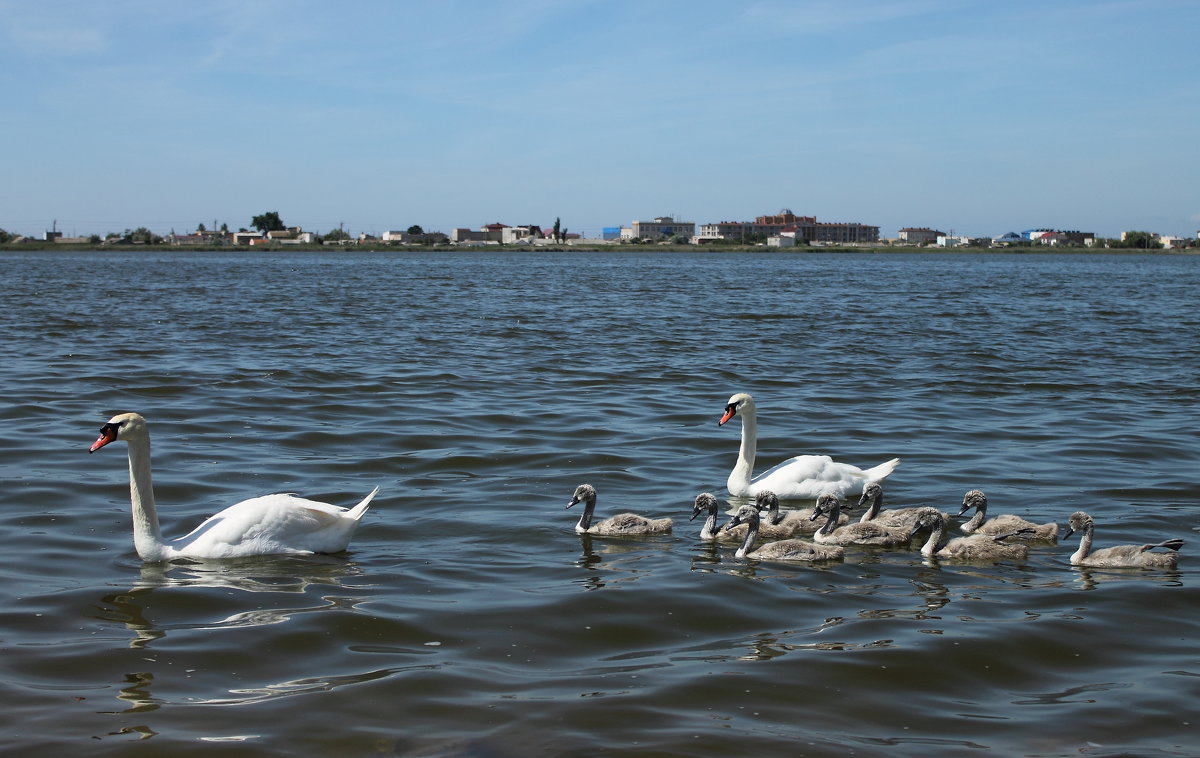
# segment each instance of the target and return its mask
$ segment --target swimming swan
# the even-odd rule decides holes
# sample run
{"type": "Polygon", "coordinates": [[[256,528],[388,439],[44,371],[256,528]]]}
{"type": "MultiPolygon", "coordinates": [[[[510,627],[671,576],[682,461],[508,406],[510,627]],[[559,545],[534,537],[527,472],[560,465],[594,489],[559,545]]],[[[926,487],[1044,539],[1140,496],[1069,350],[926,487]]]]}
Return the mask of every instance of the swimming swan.
{"type": "Polygon", "coordinates": [[[1016,532],[996,535],[988,534],[978,534],[955,538],[947,543],[939,546],[945,535],[946,527],[945,515],[933,507],[923,507],[920,511],[910,533],[914,535],[925,529],[931,529],[931,534],[920,550],[926,557],[955,560],[1023,560],[1027,558],[1029,550],[1026,544],[1002,542],[1005,538],[1019,536],[1016,532]]]}
{"type": "Polygon", "coordinates": [[[281,554],[333,553],[345,550],[355,530],[377,491],[377,487],[353,508],[347,509],[286,494],[272,494],[239,502],[210,517],[186,536],[167,541],[162,538],[152,487],[149,432],[146,420],[137,412],[116,415],[102,426],[100,435],[90,448],[91,453],[117,440],[127,442],[135,550],[143,561],[163,561],[178,557],[206,559],[281,554]]]}
{"type": "Polygon", "coordinates": [[[851,523],[840,527],[836,526],[842,506],[840,498],[830,492],[819,496],[812,519],[816,521],[823,513],[828,515],[825,524],[813,534],[814,542],[825,544],[848,545],[868,545],[890,547],[907,546],[911,539],[911,529],[904,527],[891,527],[871,521],[851,523]]]}
{"type": "Polygon", "coordinates": [[[965,493],[959,516],[963,515],[972,508],[976,509],[975,515],[959,527],[962,532],[969,534],[977,533],[994,535],[1015,533],[1021,531],[1020,540],[1058,543],[1058,527],[1057,523],[1038,524],[1011,514],[1002,514],[986,521],[987,501],[986,495],[981,490],[972,490],[965,493]]]}
{"type": "Polygon", "coordinates": [[[656,519],[649,519],[630,513],[623,513],[593,524],[592,519],[596,504],[597,494],[595,488],[588,484],[581,484],[576,489],[572,498],[566,507],[568,509],[580,502],[585,502],[585,508],[575,528],[576,533],[606,536],[643,535],[667,533],[671,531],[672,519],[668,518],[656,519]]]}
{"type": "Polygon", "coordinates": [[[706,514],[706,518],[700,533],[700,540],[713,540],[718,538],[717,520],[718,516],[718,502],[716,497],[711,493],[706,492],[698,494],[694,502],[692,516],[690,520],[694,520],[702,514],[706,514]]]}
{"type": "Polygon", "coordinates": [[[760,511],[755,505],[742,505],[726,527],[730,528],[745,525],[747,529],[745,541],[735,554],[739,558],[774,561],[803,561],[808,562],[819,561],[842,560],[845,555],[842,547],[827,545],[820,545],[797,539],[789,539],[767,542],[751,553],[750,549],[759,536],[760,524],[760,511]]]}
{"type": "MultiPolygon", "coordinates": [[[[809,521],[806,525],[793,516],[797,511],[789,511],[786,519],[779,514],[778,498],[772,492],[763,490],[756,495],[754,506],[760,513],[760,527],[759,536],[766,540],[779,540],[791,537],[800,529],[805,527],[810,534],[814,529],[809,521]],[[778,516],[778,520],[762,519],[761,515],[764,511],[778,516]]],[[[736,524],[728,523],[718,531],[716,537],[723,540],[743,540],[749,529],[747,521],[743,520],[736,524]]]]}
{"type": "Polygon", "coordinates": [[[1070,516],[1064,539],[1068,538],[1077,531],[1082,532],[1079,548],[1070,556],[1070,563],[1077,566],[1094,567],[1134,567],[1175,569],[1179,557],[1176,553],[1184,543],[1182,539],[1170,539],[1154,545],[1124,545],[1104,548],[1091,553],[1094,529],[1094,522],[1088,514],[1082,511],[1077,511],[1070,516]],[[1173,551],[1168,553],[1153,553],[1148,551],[1158,547],[1163,547],[1173,551]]]}
{"type": "MultiPolygon", "coordinates": [[[[871,482],[864,490],[858,504],[861,508],[864,504],[871,503],[860,519],[860,523],[870,521],[887,526],[896,526],[912,528],[926,507],[891,508],[881,511],[883,500],[883,493],[882,488],[877,482],[871,482]]],[[[947,514],[942,515],[948,519],[947,514]]]]}
{"type": "MultiPolygon", "coordinates": [[[[762,521],[762,537],[771,537],[771,529],[777,528],[791,530],[786,534],[780,533],[780,537],[793,535],[798,533],[811,534],[818,528],[814,518],[815,507],[809,508],[793,509],[785,511],[780,510],[778,497],[772,492],[768,490],[762,490],[756,496],[756,504],[759,508],[760,514],[765,511],[767,515],[762,521]]],[[[849,522],[849,517],[845,514],[840,514],[838,521],[838,526],[844,525],[849,522]]]]}
{"type": "Polygon", "coordinates": [[[765,489],[772,490],[781,499],[810,499],[831,491],[841,493],[864,486],[867,482],[881,480],[890,474],[900,462],[898,457],[867,470],[847,464],[834,462],[828,455],[801,455],[789,459],[751,480],[756,454],[757,429],[754,400],[749,394],[739,393],[731,396],[718,423],[721,427],[736,415],[742,420],[741,441],[738,460],[727,481],[728,490],[734,497],[750,497],[765,489]]]}
{"type": "MultiPolygon", "coordinates": [[[[700,540],[743,540],[749,528],[744,521],[716,529],[716,512],[718,505],[715,494],[708,492],[702,492],[696,496],[696,503],[691,506],[691,522],[703,513],[709,514],[700,533],[700,540]]],[[[777,525],[767,522],[762,523],[760,536],[768,540],[784,540],[796,533],[797,525],[795,521],[783,521],[777,525]]],[[[755,509],[761,512],[767,510],[768,504],[774,504],[775,510],[779,511],[779,499],[771,492],[760,492],[755,499],[755,509]]]]}

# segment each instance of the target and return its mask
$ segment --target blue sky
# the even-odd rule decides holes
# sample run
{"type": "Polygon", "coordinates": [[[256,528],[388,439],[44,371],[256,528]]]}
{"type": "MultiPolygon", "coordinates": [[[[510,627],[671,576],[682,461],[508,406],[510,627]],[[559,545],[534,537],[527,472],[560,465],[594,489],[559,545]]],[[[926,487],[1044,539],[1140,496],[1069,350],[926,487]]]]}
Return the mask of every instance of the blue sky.
{"type": "Polygon", "coordinates": [[[875,224],[889,237],[905,226],[927,226],[974,236],[1048,226],[1114,236],[1129,228],[1189,236],[1200,229],[1200,4],[1194,0],[777,0],[730,2],[702,0],[547,0],[483,1],[109,0],[0,0],[0,144],[4,144],[0,228],[37,236],[55,220],[67,234],[105,233],[144,225],[161,234],[219,221],[237,229],[261,211],[277,210],[285,222],[319,232],[335,227],[378,233],[415,224],[442,231],[491,223],[563,225],[587,233],[661,215],[702,223],[749,219],[785,208],[826,221],[875,224]]]}

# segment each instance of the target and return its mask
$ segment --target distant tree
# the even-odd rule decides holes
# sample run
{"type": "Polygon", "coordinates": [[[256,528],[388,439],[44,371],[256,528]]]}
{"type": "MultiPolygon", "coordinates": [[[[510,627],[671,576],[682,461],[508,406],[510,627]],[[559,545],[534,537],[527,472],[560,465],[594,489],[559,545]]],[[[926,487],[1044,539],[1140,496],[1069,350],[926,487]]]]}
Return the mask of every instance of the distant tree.
{"type": "Polygon", "coordinates": [[[1126,248],[1147,249],[1161,249],[1162,245],[1160,241],[1154,234],[1144,231],[1130,231],[1125,233],[1124,239],[1115,243],[1115,246],[1126,248]]]}
{"type": "Polygon", "coordinates": [[[202,222],[198,224],[197,228],[197,232],[199,233],[203,233],[207,231],[205,224],[202,222]]]}
{"type": "Polygon", "coordinates": [[[336,228],[322,236],[323,241],[331,241],[333,242],[347,240],[352,237],[342,228],[336,228]]]}
{"type": "Polygon", "coordinates": [[[88,237],[88,243],[93,245],[102,243],[102,241],[99,235],[93,234],[88,237]]]}
{"type": "Polygon", "coordinates": [[[562,233],[561,221],[559,217],[556,218],[552,228],[552,237],[556,242],[560,242],[562,233]]]}
{"type": "Polygon", "coordinates": [[[407,228],[407,234],[414,236],[419,236],[424,234],[423,228],[419,225],[415,224],[407,228]]]}
{"type": "Polygon", "coordinates": [[[230,232],[229,231],[227,223],[222,223],[220,230],[223,234],[227,234],[230,232]]]}
{"type": "Polygon", "coordinates": [[[0,244],[4,244],[10,242],[13,237],[10,233],[3,229],[0,229],[0,244]]]}
{"type": "Polygon", "coordinates": [[[131,231],[126,230],[126,235],[129,241],[136,244],[159,244],[163,239],[145,227],[139,227],[131,231]]]}
{"type": "Polygon", "coordinates": [[[286,227],[276,210],[252,217],[251,222],[251,226],[264,234],[271,231],[277,231],[284,230],[286,227]]]}

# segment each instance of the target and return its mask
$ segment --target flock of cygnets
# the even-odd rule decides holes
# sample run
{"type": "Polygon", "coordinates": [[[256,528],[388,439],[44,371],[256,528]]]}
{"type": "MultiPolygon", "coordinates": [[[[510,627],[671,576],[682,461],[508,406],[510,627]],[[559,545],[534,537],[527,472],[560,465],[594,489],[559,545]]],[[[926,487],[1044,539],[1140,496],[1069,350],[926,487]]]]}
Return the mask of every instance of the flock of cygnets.
{"type": "MultiPolygon", "coordinates": [[[[718,425],[737,417],[742,421],[741,448],[726,486],[734,497],[754,499],[754,504],[742,505],[724,527],[717,529],[718,501],[710,492],[696,496],[692,518],[706,514],[701,539],[742,541],[737,557],[764,560],[805,561],[842,560],[845,545],[906,546],[917,533],[930,532],[920,552],[930,557],[972,560],[1024,559],[1030,542],[1058,542],[1057,524],[1038,525],[1007,514],[986,520],[987,499],[978,489],[967,492],[959,516],[974,508],[976,514],[959,528],[968,535],[944,542],[951,516],[931,507],[882,510],[883,492],[879,483],[896,469],[898,458],[865,470],[821,455],[798,455],[752,479],[757,431],[754,401],[750,395],[741,392],[730,397],[718,425]],[[858,522],[849,523],[840,494],[862,489],[859,505],[869,506],[858,522]],[[815,499],[814,508],[781,511],[779,500],[815,499]],[[811,534],[812,542],[795,538],[799,534],[811,534]]],[[[104,423],[90,453],[118,440],[127,442],[135,550],[144,561],[161,561],[179,557],[209,559],[279,554],[335,553],[345,549],[379,488],[349,509],[285,494],[273,494],[242,501],[215,514],[185,536],[166,541],[161,534],[152,487],[149,430],[145,419],[137,413],[122,413],[104,423]]],[[[1175,538],[1153,545],[1113,547],[1091,552],[1095,524],[1082,510],[1071,515],[1066,536],[1082,532],[1080,547],[1071,557],[1071,563],[1082,566],[1174,568],[1183,541],[1175,538]],[[1149,552],[1157,547],[1168,548],[1168,553],[1149,552]]],[[[649,535],[671,531],[671,518],[649,519],[627,512],[593,523],[597,495],[594,486],[581,484],[566,507],[585,504],[575,529],[578,533],[607,536],[649,535]]]]}
{"type": "MultiPolygon", "coordinates": [[[[692,520],[705,515],[700,539],[740,542],[736,557],[768,561],[812,562],[844,560],[844,546],[906,547],[921,531],[929,533],[919,552],[930,558],[970,561],[1025,560],[1031,543],[1057,543],[1059,528],[1055,523],[1038,524],[1007,514],[986,520],[986,495],[980,490],[967,491],[959,516],[974,508],[976,514],[958,527],[967,535],[946,541],[951,516],[929,506],[880,510],[883,497],[882,487],[873,481],[865,489],[858,505],[869,504],[859,521],[852,523],[844,512],[841,498],[835,493],[820,494],[813,508],[780,511],[778,498],[772,491],[759,491],[753,504],[742,504],[724,526],[717,528],[719,501],[711,492],[700,493],[694,501],[692,520]],[[811,535],[810,542],[795,535],[811,535]]],[[[1156,544],[1115,546],[1093,551],[1094,522],[1088,514],[1079,510],[1071,515],[1065,537],[1081,532],[1080,547],[1070,556],[1071,565],[1090,567],[1175,568],[1183,539],[1170,539],[1156,544]],[[1160,547],[1172,552],[1149,552],[1160,547]]],[[[650,519],[627,512],[593,523],[597,494],[591,484],[579,485],[567,507],[583,502],[586,508],[575,528],[577,533],[601,536],[640,536],[669,533],[672,528],[672,518],[650,519]]]]}
{"type": "MultiPolygon", "coordinates": [[[[900,462],[897,458],[868,470],[834,462],[826,456],[797,456],[751,480],[757,435],[753,399],[741,392],[730,398],[719,425],[739,415],[744,425],[738,463],[727,482],[731,495],[755,497],[754,503],[741,505],[726,525],[717,528],[719,505],[716,495],[706,492],[696,496],[691,519],[706,515],[700,534],[701,539],[741,542],[735,556],[754,560],[808,562],[843,560],[845,545],[906,547],[918,533],[929,532],[920,552],[930,558],[971,561],[1022,560],[1027,557],[1030,543],[1057,543],[1060,529],[1056,523],[1037,524],[1010,514],[987,518],[987,496],[978,489],[966,492],[958,517],[974,509],[974,515],[958,527],[966,536],[946,540],[952,516],[929,506],[882,510],[883,491],[879,481],[889,475],[900,462]],[[868,506],[858,522],[850,523],[840,493],[863,486],[858,506],[868,506]],[[813,508],[780,511],[778,489],[793,499],[816,497],[813,508]],[[811,535],[811,541],[799,539],[795,535],[811,535]]],[[[1156,544],[1116,546],[1093,551],[1094,521],[1087,513],[1079,510],[1070,516],[1065,537],[1081,532],[1079,548],[1069,557],[1072,565],[1094,567],[1175,568],[1183,539],[1170,539],[1156,544]],[[1161,546],[1170,552],[1149,552],[1161,546]]],[[[592,484],[578,486],[566,508],[584,502],[584,510],[575,528],[576,533],[606,536],[654,535],[671,531],[671,518],[650,519],[627,512],[594,523],[597,494],[592,484]]]]}

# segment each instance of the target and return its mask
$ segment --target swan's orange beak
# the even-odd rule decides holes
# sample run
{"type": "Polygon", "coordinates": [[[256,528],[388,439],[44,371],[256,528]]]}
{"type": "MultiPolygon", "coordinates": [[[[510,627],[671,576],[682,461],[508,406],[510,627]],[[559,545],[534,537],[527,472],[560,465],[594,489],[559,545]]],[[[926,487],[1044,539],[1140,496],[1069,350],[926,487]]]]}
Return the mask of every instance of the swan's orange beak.
{"type": "Polygon", "coordinates": [[[733,404],[729,404],[725,409],[724,415],[721,418],[718,423],[719,426],[722,426],[730,420],[736,413],[736,406],[733,404]]]}
{"type": "Polygon", "coordinates": [[[90,446],[89,453],[93,452],[110,443],[117,439],[117,431],[116,427],[110,424],[105,424],[101,429],[101,433],[97,440],[90,446]]]}

